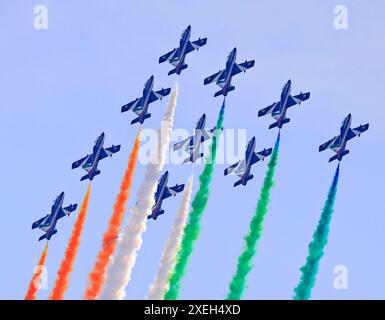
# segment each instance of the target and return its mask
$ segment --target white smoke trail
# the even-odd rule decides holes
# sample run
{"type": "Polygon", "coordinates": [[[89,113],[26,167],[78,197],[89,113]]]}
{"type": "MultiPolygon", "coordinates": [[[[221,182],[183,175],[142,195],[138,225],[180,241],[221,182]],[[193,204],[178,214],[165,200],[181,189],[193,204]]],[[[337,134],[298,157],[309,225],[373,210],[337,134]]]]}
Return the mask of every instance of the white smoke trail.
{"type": "Polygon", "coordinates": [[[116,255],[108,269],[106,285],[99,299],[113,300],[124,299],[125,295],[125,288],[128,284],[131,278],[131,273],[136,261],[137,253],[141,247],[142,243],[142,235],[146,229],[147,217],[151,210],[155,202],[154,195],[159,177],[165,162],[167,152],[171,137],[173,125],[175,108],[177,103],[178,87],[176,82],[163,118],[161,127],[158,131],[158,138],[156,143],[152,147],[150,161],[147,165],[143,182],[138,191],[136,204],[132,211],[127,224],[123,232],[116,255]]]}
{"type": "Polygon", "coordinates": [[[174,267],[177,253],[179,249],[187,219],[189,211],[189,206],[192,192],[193,176],[191,175],[184,191],[179,210],[175,218],[168,240],[167,240],[159,266],[158,272],[149,290],[147,299],[152,300],[163,300],[163,295],[168,289],[168,278],[174,267]]]}

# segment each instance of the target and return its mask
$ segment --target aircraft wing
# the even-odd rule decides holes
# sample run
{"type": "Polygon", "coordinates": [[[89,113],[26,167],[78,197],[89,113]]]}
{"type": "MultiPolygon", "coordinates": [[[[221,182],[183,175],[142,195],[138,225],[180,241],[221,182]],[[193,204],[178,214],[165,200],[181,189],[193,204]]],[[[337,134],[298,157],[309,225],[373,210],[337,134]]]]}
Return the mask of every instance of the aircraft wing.
{"type": "Polygon", "coordinates": [[[323,151],[329,148],[330,148],[330,146],[340,137],[338,136],[337,136],[333,138],[321,145],[320,144],[319,151],[319,152],[323,151]]]}
{"type": "Polygon", "coordinates": [[[255,62],[255,60],[247,61],[247,59],[244,63],[238,64],[235,63],[232,70],[232,76],[239,74],[241,72],[246,72],[246,70],[252,68],[254,66],[255,62]]]}
{"type": "Polygon", "coordinates": [[[203,130],[201,138],[201,142],[203,142],[212,138],[216,129],[215,126],[213,129],[209,130],[203,130]]]}
{"type": "Polygon", "coordinates": [[[308,93],[300,93],[299,95],[293,96],[290,95],[287,101],[286,108],[288,108],[294,106],[294,105],[302,103],[304,101],[308,100],[310,96],[310,92],[306,92],[308,93]]]}
{"type": "Polygon", "coordinates": [[[152,91],[150,95],[149,100],[148,102],[151,103],[160,99],[160,100],[164,97],[170,94],[171,90],[171,88],[165,88],[167,89],[162,89],[156,92],[152,91]]]}
{"type": "Polygon", "coordinates": [[[222,70],[210,76],[205,79],[204,80],[204,85],[211,84],[209,83],[215,82],[221,77],[225,70],[222,70]]]}
{"type": "Polygon", "coordinates": [[[48,215],[36,221],[32,224],[32,229],[34,229],[38,227],[39,227],[39,226],[41,223],[48,215]]]}
{"type": "Polygon", "coordinates": [[[64,217],[65,216],[69,216],[70,214],[71,213],[76,210],[77,206],[77,204],[72,204],[64,208],[61,208],[58,214],[57,219],[58,220],[64,217]]]}
{"type": "Polygon", "coordinates": [[[347,141],[357,136],[359,136],[369,128],[369,124],[364,124],[366,125],[361,125],[358,127],[353,129],[349,129],[348,133],[347,134],[346,141],[347,141]]]}
{"type": "Polygon", "coordinates": [[[111,155],[120,151],[121,145],[114,146],[114,145],[108,148],[104,148],[100,151],[98,160],[101,160],[109,156],[113,156],[111,155]]]}
{"type": "Polygon", "coordinates": [[[176,48],[171,51],[165,54],[159,58],[159,63],[164,63],[162,62],[168,61],[172,58],[174,57],[175,53],[177,50],[176,48]]]}
{"type": "Polygon", "coordinates": [[[135,109],[136,108],[140,105],[142,104],[142,98],[138,98],[125,105],[121,107],[121,111],[122,113],[127,111],[133,108],[135,109]]]}
{"type": "Polygon", "coordinates": [[[77,209],[77,204],[72,204],[66,207],[62,208],[62,212],[63,211],[65,215],[70,215],[70,213],[71,213],[77,209]]]}
{"type": "Polygon", "coordinates": [[[268,148],[270,149],[265,149],[259,152],[253,154],[251,161],[251,165],[252,165],[261,160],[263,160],[267,157],[271,155],[272,151],[272,148],[268,148]]]}
{"type": "Polygon", "coordinates": [[[243,159],[234,164],[226,169],[225,168],[224,175],[236,175],[240,177],[242,177],[245,172],[247,168],[245,159],[243,159]]]}
{"type": "Polygon", "coordinates": [[[189,41],[186,47],[186,54],[191,52],[195,50],[199,50],[200,47],[204,46],[207,42],[207,38],[202,38],[204,39],[199,39],[195,41],[191,42],[189,41]]]}
{"type": "Polygon", "coordinates": [[[175,144],[174,143],[173,149],[174,151],[179,150],[183,148],[188,149],[186,148],[190,145],[190,141],[194,138],[191,136],[187,138],[175,144]]]}
{"type": "Polygon", "coordinates": [[[184,186],[186,185],[182,184],[180,185],[176,184],[175,186],[171,187],[169,187],[167,188],[170,193],[174,196],[178,193],[182,192],[184,190],[184,186]]]}
{"type": "Polygon", "coordinates": [[[88,155],[83,158],[79,159],[79,160],[74,162],[72,165],[72,169],[78,168],[80,166],[87,161],[90,156],[91,155],[88,155]]]}
{"type": "Polygon", "coordinates": [[[267,107],[260,110],[259,109],[258,116],[259,117],[264,116],[273,112],[275,109],[280,107],[280,102],[276,102],[271,105],[267,107]]]}
{"type": "Polygon", "coordinates": [[[162,200],[166,199],[172,196],[176,196],[176,194],[184,190],[184,184],[180,185],[176,184],[178,185],[172,186],[174,187],[169,187],[165,188],[165,189],[162,196],[162,200]]]}

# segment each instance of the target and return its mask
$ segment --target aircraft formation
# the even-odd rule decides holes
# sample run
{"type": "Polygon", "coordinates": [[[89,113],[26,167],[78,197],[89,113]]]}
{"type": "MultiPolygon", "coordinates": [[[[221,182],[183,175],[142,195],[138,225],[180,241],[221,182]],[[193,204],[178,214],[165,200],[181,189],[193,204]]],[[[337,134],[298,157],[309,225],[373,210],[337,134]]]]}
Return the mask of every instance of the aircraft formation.
{"type": "MultiPolygon", "coordinates": [[[[276,121],[270,125],[269,129],[277,128],[281,130],[291,120],[287,116],[287,109],[299,105],[310,98],[310,92],[291,95],[292,81],[288,80],[281,92],[280,100],[258,111],[258,118],[269,114],[276,121]]],[[[215,82],[221,89],[214,94],[214,98],[223,95],[224,99],[236,87],[231,83],[234,76],[255,66],[255,59],[237,64],[237,48],[234,48],[227,57],[225,68],[204,79],[203,84],[207,85],[215,82]]],[[[153,90],[155,79],[152,75],[146,82],[141,96],[121,107],[121,114],[131,110],[137,117],[131,121],[131,125],[137,123],[143,124],[152,115],[148,111],[151,103],[161,100],[170,94],[171,88],[161,89],[157,91],[153,90]]],[[[191,31],[190,25],[182,33],[178,47],[170,51],[159,58],[159,63],[169,62],[174,68],[168,72],[168,75],[179,74],[188,67],[186,60],[187,55],[207,44],[207,38],[190,41],[191,31]]],[[[256,138],[254,137],[248,142],[245,154],[245,158],[232,165],[224,170],[224,175],[235,175],[241,179],[234,183],[234,187],[241,185],[246,186],[248,181],[252,179],[251,169],[253,165],[268,157],[272,154],[272,148],[265,148],[259,152],[255,152],[256,144],[256,138]]],[[[200,150],[202,144],[213,137],[215,130],[224,130],[220,128],[205,129],[206,123],[206,114],[203,114],[197,121],[193,135],[173,145],[173,151],[183,150],[189,155],[182,163],[194,162],[205,155],[200,150]]],[[[92,181],[101,172],[98,168],[99,161],[109,157],[120,151],[121,145],[113,145],[108,148],[104,148],[105,135],[104,131],[95,142],[92,153],[72,163],[72,170],[80,167],[88,173],[81,177],[81,181],[88,180],[92,181]]],[[[369,124],[361,125],[355,128],[351,128],[352,117],[350,113],[343,121],[340,130],[340,134],[326,142],[319,147],[319,152],[330,149],[337,154],[330,158],[329,162],[336,160],[340,161],[350,152],[346,148],[347,142],[353,138],[359,136],[369,128],[369,124]]],[[[45,239],[50,240],[53,235],[57,233],[56,225],[58,220],[76,210],[78,204],[72,204],[63,208],[64,191],[55,200],[51,209],[51,213],[38,220],[32,224],[32,229],[38,228],[44,232],[39,241],[45,239]]],[[[163,200],[176,195],[184,190],[184,184],[167,187],[170,172],[166,171],[159,179],[157,189],[154,195],[155,201],[152,211],[148,213],[148,219],[156,220],[161,215],[165,213],[162,207],[163,200]]]]}

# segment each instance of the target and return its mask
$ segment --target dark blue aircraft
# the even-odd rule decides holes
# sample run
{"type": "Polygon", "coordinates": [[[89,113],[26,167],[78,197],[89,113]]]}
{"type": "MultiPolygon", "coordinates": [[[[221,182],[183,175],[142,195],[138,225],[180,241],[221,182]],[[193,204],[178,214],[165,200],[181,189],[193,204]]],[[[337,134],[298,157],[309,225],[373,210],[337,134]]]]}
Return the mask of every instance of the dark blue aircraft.
{"type": "Polygon", "coordinates": [[[246,70],[253,67],[255,63],[255,60],[247,61],[247,59],[244,63],[238,64],[236,62],[237,49],[235,47],[228,56],[226,64],[226,68],[208,77],[204,81],[204,85],[210,84],[215,81],[218,86],[222,88],[222,89],[214,94],[214,97],[221,95],[227,96],[228,92],[229,92],[235,89],[235,87],[231,85],[231,81],[233,76],[238,74],[241,72],[246,72],[246,70]]]}
{"type": "Polygon", "coordinates": [[[32,224],[32,229],[39,228],[46,233],[40,237],[38,241],[45,239],[50,240],[53,235],[57,233],[56,225],[58,220],[65,216],[69,216],[71,212],[75,211],[77,207],[77,204],[72,204],[64,208],[62,208],[63,203],[64,199],[64,192],[62,192],[55,200],[52,206],[51,213],[40,219],[32,224]]]}
{"type": "Polygon", "coordinates": [[[211,139],[214,134],[215,128],[209,130],[205,130],[206,118],[206,114],[203,114],[196,124],[194,135],[187,138],[173,145],[173,150],[175,151],[184,148],[185,152],[189,153],[189,157],[184,160],[183,163],[192,162],[194,163],[198,158],[203,157],[203,153],[200,152],[200,145],[205,141],[211,139]]]}
{"type": "Polygon", "coordinates": [[[131,121],[131,125],[138,122],[142,124],[146,119],[151,117],[151,114],[147,112],[150,104],[170,94],[171,88],[164,89],[154,92],[153,90],[154,80],[154,76],[151,76],[145,84],[143,91],[142,97],[138,98],[131,102],[121,107],[121,111],[122,113],[132,109],[133,111],[138,117],[131,121]]]}
{"type": "Polygon", "coordinates": [[[349,153],[349,150],[346,150],[347,141],[357,136],[359,136],[369,128],[369,124],[361,125],[353,129],[350,128],[351,126],[352,117],[350,113],[343,121],[341,127],[340,131],[340,135],[336,136],[319,147],[319,152],[323,151],[329,148],[334,151],[336,155],[330,158],[329,162],[336,160],[341,161],[343,157],[349,153]]]}
{"type": "Polygon", "coordinates": [[[284,124],[290,122],[290,118],[286,118],[287,109],[299,103],[299,105],[310,97],[310,92],[304,93],[301,92],[299,95],[293,96],[290,95],[291,91],[291,79],[285,85],[282,90],[281,97],[280,101],[276,102],[269,106],[265,108],[260,110],[257,117],[265,116],[266,114],[270,114],[277,121],[269,126],[269,130],[277,126],[280,130],[284,124]]]}
{"type": "Polygon", "coordinates": [[[232,175],[236,175],[241,179],[234,183],[234,187],[235,187],[241,184],[245,186],[249,180],[253,179],[253,175],[250,175],[251,166],[257,162],[261,160],[263,161],[265,157],[268,157],[272,152],[272,148],[265,149],[257,153],[254,152],[256,143],[255,136],[249,142],[246,150],[245,159],[239,161],[223,171],[225,176],[229,174],[232,175]]]}
{"type": "Polygon", "coordinates": [[[100,170],[98,170],[98,165],[99,161],[107,157],[108,156],[112,157],[112,154],[117,153],[120,149],[121,145],[114,146],[113,144],[111,147],[104,149],[103,146],[105,138],[105,133],[103,132],[97,139],[93,148],[93,151],[91,155],[88,155],[72,164],[72,169],[80,167],[81,165],[83,169],[89,173],[80,179],[82,181],[88,179],[92,181],[95,176],[100,174],[100,170]]]}
{"type": "Polygon", "coordinates": [[[195,50],[199,50],[200,47],[204,46],[207,42],[207,38],[199,39],[195,41],[190,42],[191,30],[191,26],[188,26],[184,31],[181,36],[179,47],[172,50],[159,58],[159,63],[163,63],[163,62],[167,61],[175,67],[175,68],[167,74],[170,75],[175,73],[179,75],[182,71],[188,67],[188,66],[185,62],[186,55],[191,52],[195,50]]]}
{"type": "Polygon", "coordinates": [[[154,198],[155,196],[155,205],[153,206],[151,214],[148,217],[148,219],[152,219],[157,220],[158,216],[164,214],[164,210],[161,208],[163,200],[168,198],[171,196],[176,196],[176,194],[184,190],[184,184],[180,185],[178,185],[178,184],[173,187],[167,187],[167,184],[169,175],[168,171],[166,171],[159,180],[156,192],[154,198]]]}

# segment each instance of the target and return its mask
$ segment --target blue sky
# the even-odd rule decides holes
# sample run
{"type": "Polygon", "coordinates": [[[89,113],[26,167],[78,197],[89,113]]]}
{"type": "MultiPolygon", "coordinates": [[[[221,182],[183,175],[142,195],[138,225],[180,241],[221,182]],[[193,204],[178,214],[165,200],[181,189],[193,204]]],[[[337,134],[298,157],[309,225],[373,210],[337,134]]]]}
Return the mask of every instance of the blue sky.
{"type": "MultiPolygon", "coordinates": [[[[369,131],[349,144],[350,154],[344,159],[328,244],[313,293],[315,299],[379,299],[385,297],[385,256],[383,252],[385,216],[382,187],[384,151],[383,109],[385,72],[383,35],[385,3],[379,0],[365,4],[361,1],[230,1],[26,1],[0,1],[0,102],[2,154],[0,162],[0,189],[2,213],[0,240],[2,259],[0,266],[0,299],[23,299],[34,267],[44,246],[38,239],[40,231],[30,231],[31,223],[48,212],[55,197],[62,191],[66,192],[65,204],[82,201],[87,185],[79,181],[83,172],[70,170],[71,163],[91,150],[94,140],[103,130],[106,134],[106,145],[122,143],[121,152],[100,164],[102,174],[94,180],[89,210],[79,253],[66,297],[73,299],[81,298],[115,199],[137,128],[128,124],[133,117],[120,113],[120,106],[139,96],[146,78],[154,74],[156,88],[172,86],[176,78],[166,76],[171,66],[158,64],[158,57],[177,46],[182,30],[191,23],[193,40],[200,36],[209,38],[206,46],[188,56],[189,68],[182,73],[174,128],[191,129],[202,113],[206,112],[208,128],[214,125],[222,101],[214,98],[215,86],[203,86],[203,79],[222,68],[231,49],[237,45],[239,62],[255,58],[255,67],[234,79],[235,91],[228,96],[224,128],[246,129],[248,138],[256,136],[257,148],[272,147],[277,131],[267,129],[272,119],[256,117],[258,110],[278,99],[283,85],[290,77],[293,93],[311,91],[310,101],[290,110],[291,122],[282,130],[280,155],[271,202],[245,298],[250,299],[290,299],[300,276],[299,268],[305,262],[307,247],[317,223],[335,167],[327,159],[333,154],[318,153],[318,146],[338,133],[341,121],[351,111],[354,125],[370,123],[369,131]],[[48,7],[49,30],[39,31],[33,28],[33,8],[38,3],[48,7]],[[348,30],[335,30],[333,8],[340,3],[348,6],[348,30]],[[336,290],[333,286],[335,265],[345,265],[348,270],[348,290],[336,290]]],[[[226,163],[216,166],[208,207],[203,216],[201,235],[196,244],[182,288],[181,298],[224,299],[256,204],[266,167],[266,162],[253,167],[254,179],[245,187],[233,188],[234,179],[222,176],[226,163]]],[[[156,222],[150,220],[127,293],[128,298],[143,299],[157,270],[162,250],[181,197],[164,203],[165,214],[156,222]]],[[[49,290],[40,290],[38,297],[45,300],[51,289],[76,216],[60,220],[57,234],[51,240],[47,260],[49,290]]],[[[191,171],[191,166],[168,165],[170,184],[186,182],[191,171]]],[[[158,128],[167,103],[163,101],[151,105],[152,117],[144,123],[146,128],[158,128]]],[[[128,206],[134,205],[137,190],[144,174],[144,165],[138,165],[128,206]]],[[[203,167],[194,167],[196,191],[198,175],[203,167]]]]}

